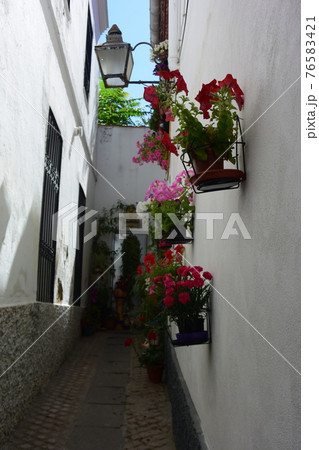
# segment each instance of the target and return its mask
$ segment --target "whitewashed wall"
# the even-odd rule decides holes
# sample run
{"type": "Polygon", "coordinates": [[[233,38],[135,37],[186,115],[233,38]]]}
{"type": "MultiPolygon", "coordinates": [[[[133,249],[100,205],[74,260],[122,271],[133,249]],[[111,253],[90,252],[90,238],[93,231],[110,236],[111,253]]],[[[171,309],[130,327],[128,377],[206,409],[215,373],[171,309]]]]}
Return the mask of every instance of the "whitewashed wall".
{"type": "Polygon", "coordinates": [[[146,191],[150,184],[156,179],[165,179],[165,172],[157,165],[151,163],[141,166],[132,162],[132,158],[137,155],[138,150],[136,144],[137,141],[143,142],[143,136],[149,129],[145,127],[130,127],[114,126],[110,127],[101,125],[98,128],[96,166],[99,173],[96,185],[95,196],[95,209],[99,211],[103,208],[109,208],[119,200],[126,204],[132,204],[140,201],[144,201],[146,191]]]}
{"type": "MultiPolygon", "coordinates": [[[[243,1],[219,0],[190,1],[186,17],[179,13],[188,2],[172,0],[170,4],[170,69],[179,68],[189,86],[191,98],[195,97],[201,86],[215,78],[220,81],[229,72],[236,78],[245,95],[245,105],[242,114],[246,146],[247,179],[238,190],[203,194],[196,196],[196,212],[223,213],[224,220],[214,220],[214,239],[206,240],[205,221],[196,221],[194,245],[187,247],[186,259],[210,270],[214,276],[213,310],[212,314],[213,332],[211,345],[180,348],[176,350],[180,366],[201,421],[208,447],[220,450],[241,450],[298,449],[300,445],[300,374],[300,203],[300,60],[300,2],[296,0],[243,1]],[[232,235],[225,241],[221,237],[230,216],[234,212],[239,214],[252,239],[245,241],[237,225],[238,236],[232,235]],[[181,17],[187,20],[178,64],[178,40],[183,32],[181,17]]],[[[181,166],[174,164],[171,171],[174,175],[181,166]]]]}
{"type": "MultiPolygon", "coordinates": [[[[1,78],[0,89],[1,140],[0,169],[1,240],[0,259],[1,274],[0,281],[0,305],[9,305],[33,302],[36,296],[38,252],[46,133],[49,106],[53,111],[63,138],[59,208],[78,201],[79,183],[86,194],[88,179],[93,176],[92,164],[96,131],[96,114],[98,95],[98,64],[92,51],[91,86],[88,102],[83,89],[83,80],[88,4],[88,0],[71,1],[71,13],[67,9],[65,1],[22,0],[18,2],[2,1],[0,5],[1,44],[0,69],[1,78]],[[83,138],[74,135],[74,127],[83,126],[83,138]]],[[[56,279],[62,280],[64,295],[63,302],[69,304],[72,291],[75,249],[66,241],[59,228],[57,248],[56,279]]],[[[98,2],[94,1],[91,7],[92,28],[98,32],[100,24],[93,13],[98,2]]],[[[100,38],[99,32],[93,37],[93,44],[100,38]]]]}
{"type": "MultiPolygon", "coordinates": [[[[59,209],[71,204],[77,205],[80,183],[87,197],[87,206],[92,209],[95,180],[93,166],[97,125],[96,116],[98,97],[98,65],[92,48],[91,84],[88,102],[83,89],[88,4],[90,5],[92,25],[94,31],[93,46],[107,26],[107,0],[81,0],[71,1],[71,11],[67,11],[67,2],[62,0],[22,0],[16,1],[2,0],[0,4],[0,209],[0,380],[0,446],[15,426],[31,400],[48,381],[64,359],[80,333],[80,308],[67,308],[72,302],[75,250],[72,242],[58,226],[54,303],[36,303],[37,276],[45,151],[49,108],[52,109],[63,139],[60,185],[59,209]],[[58,278],[63,289],[63,299],[57,299],[58,278]],[[82,126],[83,136],[74,135],[74,128],[82,126]],[[100,18],[93,12],[104,11],[100,18]]],[[[86,265],[88,261],[88,252],[85,246],[84,257],[83,287],[87,281],[86,265]]]]}

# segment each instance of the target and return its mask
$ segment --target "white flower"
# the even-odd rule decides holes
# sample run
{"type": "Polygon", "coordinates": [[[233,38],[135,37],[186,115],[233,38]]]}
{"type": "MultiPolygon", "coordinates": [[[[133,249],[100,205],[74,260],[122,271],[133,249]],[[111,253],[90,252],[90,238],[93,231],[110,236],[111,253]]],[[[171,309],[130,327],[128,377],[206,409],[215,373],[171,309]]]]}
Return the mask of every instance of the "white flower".
{"type": "Polygon", "coordinates": [[[148,212],[148,209],[151,204],[151,200],[149,199],[146,201],[141,201],[137,203],[136,209],[136,213],[143,213],[148,212]]]}
{"type": "Polygon", "coordinates": [[[154,47],[151,52],[151,61],[155,61],[156,57],[160,54],[165,52],[168,51],[168,45],[169,41],[167,40],[165,40],[154,46],[154,47]]]}

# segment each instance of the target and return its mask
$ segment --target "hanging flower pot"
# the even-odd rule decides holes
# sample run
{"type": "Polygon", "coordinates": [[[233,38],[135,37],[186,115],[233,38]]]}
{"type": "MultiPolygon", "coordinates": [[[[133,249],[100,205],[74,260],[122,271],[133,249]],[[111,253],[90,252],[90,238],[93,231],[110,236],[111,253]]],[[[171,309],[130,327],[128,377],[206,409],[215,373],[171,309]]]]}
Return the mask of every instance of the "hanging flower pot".
{"type": "Polygon", "coordinates": [[[164,363],[161,363],[155,366],[146,366],[146,368],[149,380],[154,383],[159,383],[163,380],[162,379],[164,368],[164,363]]]}
{"type": "Polygon", "coordinates": [[[186,319],[184,324],[178,324],[179,332],[180,333],[176,333],[177,344],[181,344],[192,345],[207,342],[208,340],[208,331],[204,329],[204,317],[199,317],[192,320],[190,319],[186,319]]]}
{"type": "Polygon", "coordinates": [[[207,155],[207,159],[203,160],[196,157],[196,156],[192,157],[192,162],[194,170],[196,173],[200,173],[210,169],[215,170],[222,170],[224,167],[223,161],[223,157],[218,157],[215,152],[213,147],[209,148],[208,146],[206,150],[207,155]]]}
{"type": "Polygon", "coordinates": [[[198,194],[200,193],[230,189],[235,189],[239,187],[240,183],[246,179],[245,158],[244,148],[245,144],[242,137],[242,130],[237,116],[237,126],[238,132],[236,141],[231,144],[220,143],[217,151],[213,146],[188,147],[190,148],[181,155],[181,160],[190,179],[194,192],[198,194]],[[207,159],[198,158],[197,154],[203,154],[203,152],[207,155],[207,159]]]}

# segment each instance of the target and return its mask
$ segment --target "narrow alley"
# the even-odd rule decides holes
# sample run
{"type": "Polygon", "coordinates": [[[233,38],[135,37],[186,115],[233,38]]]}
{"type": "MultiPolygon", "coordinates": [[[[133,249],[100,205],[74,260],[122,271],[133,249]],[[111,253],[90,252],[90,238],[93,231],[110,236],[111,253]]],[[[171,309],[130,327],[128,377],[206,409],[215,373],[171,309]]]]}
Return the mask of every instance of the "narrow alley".
{"type": "Polygon", "coordinates": [[[148,380],[145,368],[141,368],[131,348],[125,347],[124,342],[129,335],[127,331],[101,331],[91,336],[81,337],[68,358],[40,395],[35,399],[9,440],[1,449],[5,450],[26,449],[87,450],[156,449],[175,450],[172,433],[171,410],[165,383],[154,384],[148,380]]]}

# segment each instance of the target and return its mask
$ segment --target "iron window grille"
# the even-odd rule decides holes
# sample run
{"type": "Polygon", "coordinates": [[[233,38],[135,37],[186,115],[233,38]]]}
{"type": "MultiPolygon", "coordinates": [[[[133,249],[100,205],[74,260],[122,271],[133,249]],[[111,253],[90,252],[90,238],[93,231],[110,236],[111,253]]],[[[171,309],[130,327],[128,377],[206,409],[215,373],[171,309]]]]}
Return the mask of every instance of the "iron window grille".
{"type": "Polygon", "coordinates": [[[88,99],[90,88],[91,65],[92,55],[93,33],[93,32],[91,20],[90,8],[88,8],[87,26],[86,43],[85,57],[84,76],[84,87],[86,94],[86,95],[88,99]]]}
{"type": "Polygon", "coordinates": [[[60,176],[61,162],[63,141],[56,121],[51,109],[49,111],[46,145],[44,168],[44,174],[41,218],[38,268],[37,291],[37,301],[53,303],[54,285],[56,250],[56,229],[53,228],[53,222],[54,214],[58,211],[60,176]]]}

